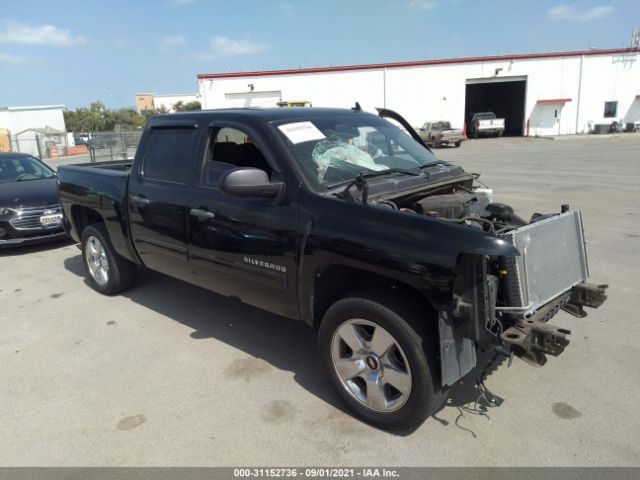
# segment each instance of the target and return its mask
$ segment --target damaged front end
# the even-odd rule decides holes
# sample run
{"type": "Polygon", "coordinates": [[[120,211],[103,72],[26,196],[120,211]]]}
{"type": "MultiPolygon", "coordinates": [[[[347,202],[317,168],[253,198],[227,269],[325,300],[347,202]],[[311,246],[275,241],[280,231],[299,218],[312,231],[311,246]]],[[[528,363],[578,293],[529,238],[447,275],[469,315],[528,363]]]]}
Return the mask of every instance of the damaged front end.
{"type": "Polygon", "coordinates": [[[584,307],[598,308],[605,300],[607,285],[588,284],[588,266],[580,211],[569,211],[568,206],[563,206],[562,213],[534,216],[530,223],[505,230],[498,235],[513,245],[521,255],[514,257],[496,257],[472,255],[460,255],[454,285],[454,306],[451,312],[441,311],[439,317],[442,378],[444,385],[451,385],[475,366],[475,350],[479,347],[485,349],[492,347],[507,355],[514,354],[533,365],[545,365],[548,355],[558,356],[569,343],[568,336],[571,332],[567,329],[556,327],[548,323],[561,309],[580,318],[587,316],[584,307]]]}

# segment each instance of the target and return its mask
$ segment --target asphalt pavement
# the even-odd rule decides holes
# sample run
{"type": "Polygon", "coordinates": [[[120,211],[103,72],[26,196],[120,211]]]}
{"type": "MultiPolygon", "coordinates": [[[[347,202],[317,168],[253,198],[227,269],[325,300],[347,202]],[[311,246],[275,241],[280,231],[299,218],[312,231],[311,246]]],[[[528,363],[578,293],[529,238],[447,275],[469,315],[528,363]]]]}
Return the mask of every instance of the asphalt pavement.
{"type": "Polygon", "coordinates": [[[300,323],[289,321],[159,274],[144,271],[135,287],[120,296],[106,297],[85,285],[79,249],[67,242],[0,252],[0,466],[254,466],[258,465],[515,466],[583,466],[640,465],[640,422],[636,402],[640,395],[640,326],[638,321],[640,270],[640,134],[617,138],[567,139],[560,141],[515,138],[483,139],[465,142],[462,147],[437,149],[437,155],[477,173],[495,192],[495,200],[512,204],[521,216],[558,210],[563,203],[583,211],[592,282],[610,284],[608,302],[582,320],[561,312],[552,323],[572,330],[571,343],[564,353],[538,369],[516,359],[510,367],[504,364],[487,378],[485,400],[471,377],[453,391],[444,408],[411,434],[393,435],[367,426],[346,414],[320,366],[314,332],[300,323]],[[497,406],[480,407],[493,397],[497,406]]]}

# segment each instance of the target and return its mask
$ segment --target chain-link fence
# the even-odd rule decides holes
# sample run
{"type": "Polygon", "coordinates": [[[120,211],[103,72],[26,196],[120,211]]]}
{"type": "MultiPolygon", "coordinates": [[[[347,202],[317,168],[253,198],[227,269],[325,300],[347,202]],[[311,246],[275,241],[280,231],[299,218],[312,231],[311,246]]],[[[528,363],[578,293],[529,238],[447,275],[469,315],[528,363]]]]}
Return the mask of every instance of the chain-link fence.
{"type": "Polygon", "coordinates": [[[48,128],[38,128],[25,130],[14,135],[7,134],[5,143],[9,148],[6,150],[17,152],[26,153],[42,159],[47,159],[56,158],[65,154],[68,146],[68,141],[66,132],[56,130],[48,128]]]}
{"type": "MultiPolygon", "coordinates": [[[[118,132],[98,132],[91,134],[90,138],[84,142],[87,146],[90,154],[91,162],[99,162],[132,159],[135,154],[136,149],[141,136],[142,131],[122,131],[118,132]]],[[[75,143],[78,144],[78,139],[75,143]]]]}
{"type": "Polygon", "coordinates": [[[130,131],[98,132],[86,134],[69,134],[51,129],[29,129],[14,135],[4,128],[0,133],[0,151],[8,151],[27,153],[44,160],[49,159],[55,159],[62,156],[75,155],[89,154],[91,162],[111,161],[133,159],[142,131],[130,131]],[[75,146],[70,142],[72,136],[75,146]],[[86,151],[81,147],[86,146],[86,151]]]}

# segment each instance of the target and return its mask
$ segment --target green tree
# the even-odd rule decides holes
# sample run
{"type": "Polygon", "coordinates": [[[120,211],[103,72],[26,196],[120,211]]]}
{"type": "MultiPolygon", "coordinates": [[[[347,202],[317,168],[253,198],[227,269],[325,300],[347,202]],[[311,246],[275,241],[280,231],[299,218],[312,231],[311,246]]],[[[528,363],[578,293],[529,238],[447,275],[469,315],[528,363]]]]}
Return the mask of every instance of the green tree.
{"type": "Polygon", "coordinates": [[[186,104],[181,101],[179,101],[174,105],[174,109],[176,112],[187,111],[191,111],[202,110],[201,103],[198,101],[194,101],[186,103],[186,104]]]}
{"type": "Polygon", "coordinates": [[[168,109],[163,105],[159,108],[151,110],[147,110],[145,113],[144,119],[144,123],[148,122],[150,118],[151,118],[156,115],[161,114],[165,114],[169,113],[168,109]]]}
{"type": "Polygon", "coordinates": [[[90,104],[89,111],[94,128],[93,132],[94,131],[103,131],[108,130],[106,121],[108,116],[108,112],[104,104],[99,101],[95,101],[90,104]]]}
{"type": "Polygon", "coordinates": [[[86,108],[78,108],[74,110],[65,110],[63,113],[67,131],[80,132],[91,132],[98,131],[102,122],[101,122],[99,113],[93,112],[86,108]]]}
{"type": "Polygon", "coordinates": [[[117,127],[122,130],[135,130],[141,128],[144,124],[144,118],[133,109],[129,108],[122,108],[116,111],[109,111],[105,121],[108,130],[112,130],[117,127]]]}
{"type": "Polygon", "coordinates": [[[117,125],[122,130],[134,130],[142,127],[145,121],[144,117],[131,108],[123,108],[113,111],[107,109],[103,103],[99,101],[95,101],[90,104],[89,108],[78,108],[74,110],[66,109],[63,113],[67,131],[77,132],[78,133],[82,132],[113,131],[117,125]]]}

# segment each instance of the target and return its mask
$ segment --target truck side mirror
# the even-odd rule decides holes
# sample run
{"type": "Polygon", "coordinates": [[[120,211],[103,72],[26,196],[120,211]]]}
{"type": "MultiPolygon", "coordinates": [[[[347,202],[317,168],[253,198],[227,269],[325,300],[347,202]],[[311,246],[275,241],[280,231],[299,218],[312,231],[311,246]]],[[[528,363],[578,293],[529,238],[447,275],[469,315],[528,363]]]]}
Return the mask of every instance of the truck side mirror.
{"type": "Polygon", "coordinates": [[[278,196],[284,187],[284,183],[281,181],[272,182],[269,178],[268,174],[263,170],[251,167],[241,167],[230,170],[223,175],[220,182],[220,187],[223,192],[232,196],[273,198],[278,196]]]}

